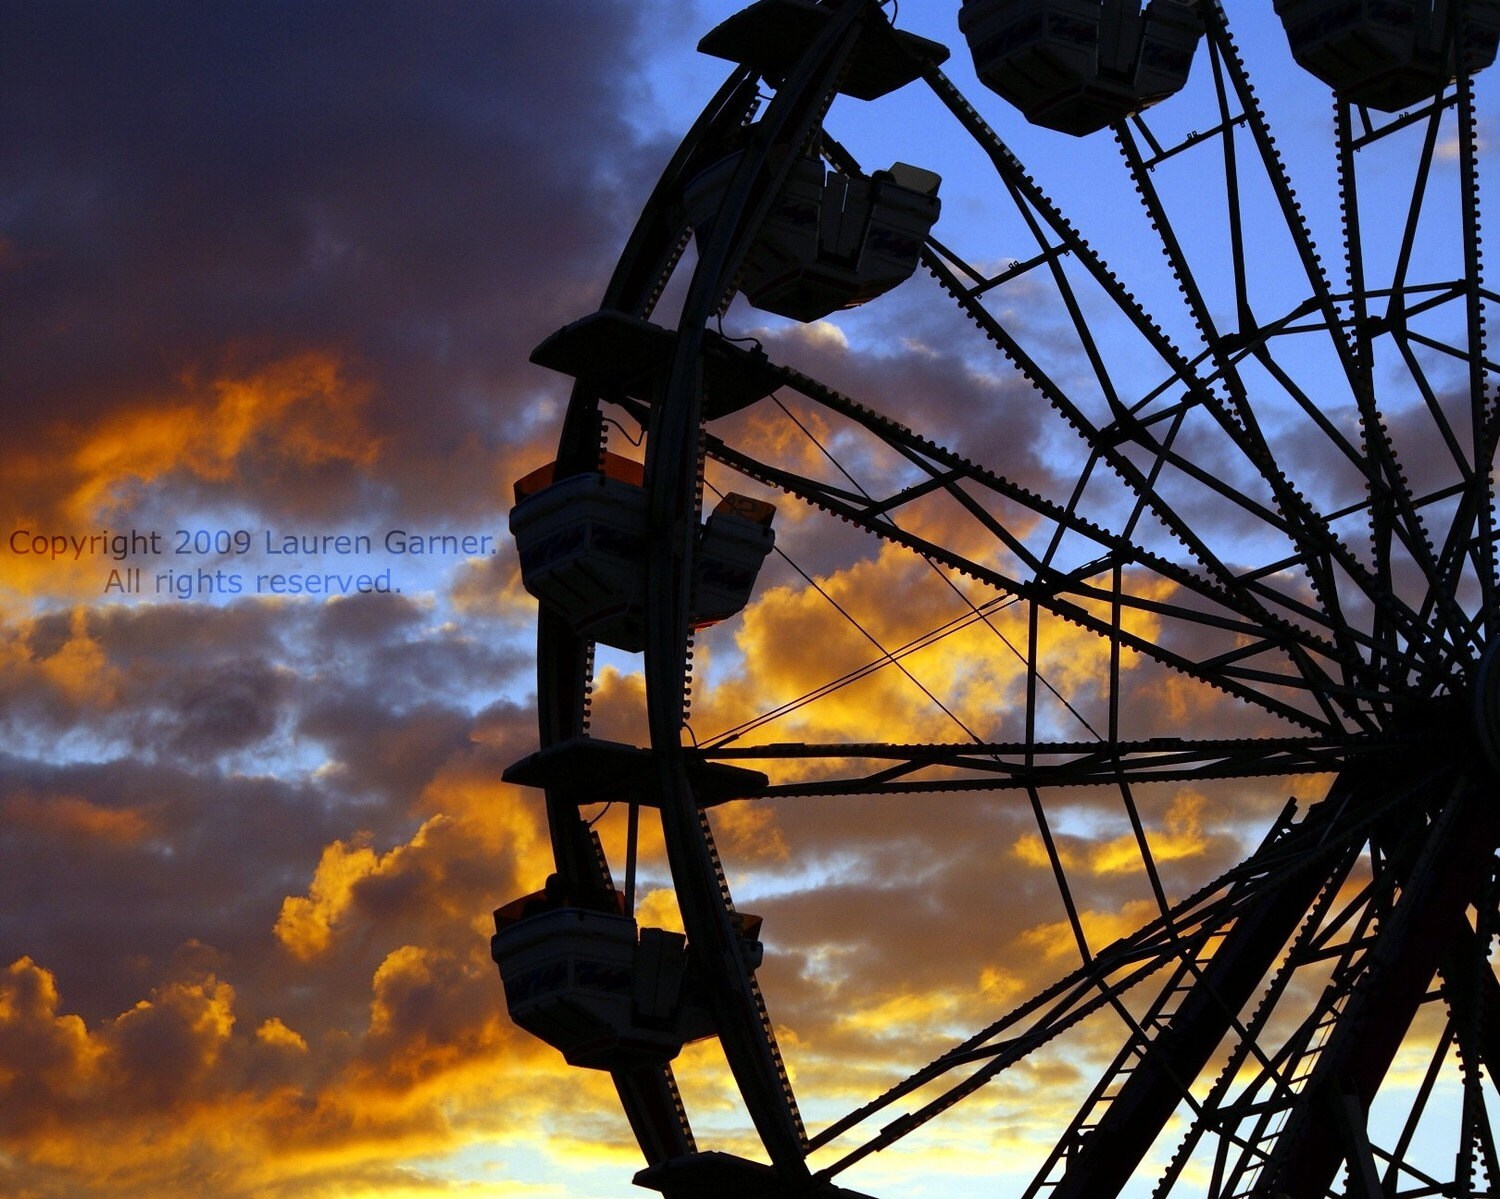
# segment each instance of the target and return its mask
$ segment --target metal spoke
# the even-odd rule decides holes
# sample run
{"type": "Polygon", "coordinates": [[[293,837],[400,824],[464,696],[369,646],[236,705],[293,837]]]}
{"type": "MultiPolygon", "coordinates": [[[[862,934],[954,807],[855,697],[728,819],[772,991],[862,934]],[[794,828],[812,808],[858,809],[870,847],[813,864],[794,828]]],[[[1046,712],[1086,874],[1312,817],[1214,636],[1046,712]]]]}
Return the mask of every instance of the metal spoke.
{"type": "Polygon", "coordinates": [[[777,762],[827,759],[830,764],[862,760],[891,763],[854,777],[768,785],[755,798],[906,793],[919,791],[957,792],[1085,786],[1313,774],[1330,769],[1363,749],[1367,752],[1388,751],[1389,744],[1345,739],[1293,738],[1199,742],[1160,738],[1145,743],[1109,742],[1046,743],[1037,741],[936,745],[775,743],[762,746],[716,746],[703,752],[706,760],[777,762]],[[968,771],[971,777],[930,777],[933,772],[968,771]]]}

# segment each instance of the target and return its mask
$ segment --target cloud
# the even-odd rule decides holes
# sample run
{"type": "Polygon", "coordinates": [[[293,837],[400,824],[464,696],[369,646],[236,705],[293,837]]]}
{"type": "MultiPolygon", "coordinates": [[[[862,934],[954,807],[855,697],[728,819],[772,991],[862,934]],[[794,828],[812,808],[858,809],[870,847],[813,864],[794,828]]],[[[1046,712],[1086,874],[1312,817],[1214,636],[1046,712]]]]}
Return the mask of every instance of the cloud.
{"type": "Polygon", "coordinates": [[[283,484],[304,474],[323,473],[343,467],[370,468],[380,455],[381,443],[361,414],[370,397],[367,389],[342,378],[339,364],[326,356],[309,353],[268,364],[249,376],[217,378],[205,384],[186,379],[181,390],[187,394],[149,407],[139,406],[93,427],[71,455],[70,464],[77,480],[62,515],[84,525],[98,513],[116,512],[138,490],[178,474],[193,484],[230,488],[237,497],[267,508],[272,497],[256,495],[260,486],[283,484]]]}
{"type": "Polygon", "coordinates": [[[290,1028],[278,1017],[269,1017],[258,1026],[255,1034],[257,1039],[268,1045],[280,1047],[303,1054],[309,1052],[306,1040],[294,1030],[290,1028]]]}
{"type": "MultiPolygon", "coordinates": [[[[535,807],[511,801],[499,825],[490,817],[493,773],[456,762],[436,776],[420,801],[435,812],[405,841],[379,853],[363,837],[327,844],[303,894],[284,895],[278,912],[237,895],[239,936],[199,918],[192,924],[218,943],[194,942],[144,965],[166,979],[120,1010],[87,1020],[71,1011],[55,972],[30,957],[17,958],[0,978],[0,1090],[11,1118],[0,1123],[11,1159],[35,1185],[60,1170],[76,1185],[128,1196],[172,1186],[196,1188],[208,1161],[227,1195],[261,1194],[268,1185],[315,1195],[339,1178],[356,1189],[371,1170],[457,1145],[480,1127],[499,1132],[507,1107],[496,1088],[528,1059],[545,1075],[543,1047],[525,1043],[506,1020],[483,926],[484,908],[538,878],[545,841],[535,807]],[[123,1147],[97,1166],[81,1145],[101,1141],[123,1147]],[[152,1153],[124,1153],[142,1135],[152,1141],[152,1153]]],[[[40,838],[65,838],[76,854],[79,827],[116,856],[137,847],[136,825],[79,802],[44,805],[25,796],[7,803],[40,838]]],[[[134,897],[124,939],[138,953],[146,904],[134,897]]],[[[229,901],[234,888],[210,891],[208,875],[188,872],[206,901],[229,901]]],[[[71,975],[80,981],[98,974],[98,959],[71,975]]],[[[168,886],[162,894],[184,904],[187,890],[168,886]]],[[[54,935],[45,942],[58,957],[67,937],[54,935]]]]}
{"type": "Polygon", "coordinates": [[[315,957],[327,949],[332,937],[333,926],[344,914],[350,903],[355,882],[366,877],[379,868],[380,860],[367,844],[350,847],[340,840],[324,849],[309,889],[309,896],[289,896],[283,903],[275,928],[276,937],[294,955],[305,960],[315,957]]]}
{"type": "Polygon", "coordinates": [[[318,1195],[342,1177],[356,1194],[381,1193],[371,1175],[389,1174],[390,1149],[420,1153],[450,1144],[456,1132],[444,1115],[464,1093],[491,1098],[477,1065],[510,1046],[493,1003],[471,1020],[451,1001],[463,982],[444,967],[442,956],[404,950],[393,952],[371,983],[369,1026],[361,1039],[366,1062],[326,1042],[314,1050],[277,1018],[264,1021],[253,1036],[245,1032],[234,987],[211,975],[165,983],[126,1011],[93,1027],[64,1011],[51,973],[24,958],[0,974],[0,1088],[6,1101],[0,1122],[10,1144],[24,1138],[31,1167],[21,1178],[51,1194],[82,1186],[89,1193],[136,1195],[167,1187],[194,1194],[210,1173],[228,1195],[264,1194],[267,1188],[318,1195]],[[395,1060],[425,1075],[432,1091],[424,1097],[386,1067],[395,1060]],[[89,1144],[112,1146],[108,1155],[85,1152],[89,1144]],[[474,1072],[467,1083],[455,1057],[474,1072]],[[310,1055],[320,1059],[321,1070],[308,1070],[310,1055]]]}
{"type": "Polygon", "coordinates": [[[21,516],[96,520],[106,501],[130,509],[118,485],[184,467],[254,500],[290,512],[349,507],[347,470],[319,489],[312,466],[368,469],[379,453],[384,486],[397,488],[407,511],[449,515],[473,509],[480,493],[459,486],[454,467],[487,478],[498,446],[530,435],[529,401],[559,385],[524,363],[528,346],[593,303],[600,263],[619,237],[609,200],[619,191],[641,194],[650,166],[621,101],[643,19],[626,5],[550,6],[544,11],[463,7],[418,18],[395,5],[360,12],[336,7],[270,16],[252,4],[206,12],[170,2],[131,17],[100,12],[84,23],[59,10],[17,10],[10,21],[4,103],[7,263],[0,287],[17,319],[6,371],[15,406],[4,456],[21,516]],[[64,509],[53,472],[66,461],[78,475],[64,509]],[[592,34],[584,41],[565,36],[584,12],[592,34]]]}
{"type": "Polygon", "coordinates": [[[78,796],[59,795],[42,799],[23,791],[8,796],[0,807],[6,821],[14,827],[62,837],[126,846],[138,843],[152,832],[152,820],[147,812],[135,808],[123,809],[106,807],[78,796]]]}

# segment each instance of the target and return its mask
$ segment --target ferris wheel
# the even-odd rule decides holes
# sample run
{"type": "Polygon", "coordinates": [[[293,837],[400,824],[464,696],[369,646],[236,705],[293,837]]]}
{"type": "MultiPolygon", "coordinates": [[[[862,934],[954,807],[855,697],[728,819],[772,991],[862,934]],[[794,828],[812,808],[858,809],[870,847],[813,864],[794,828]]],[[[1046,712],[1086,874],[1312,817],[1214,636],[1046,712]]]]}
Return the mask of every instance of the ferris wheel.
{"type": "MultiPolygon", "coordinates": [[[[1474,75],[1495,59],[1500,5],[1489,0],[1274,0],[1282,45],[1332,102],[1281,146],[1221,0],[963,0],[955,24],[982,88],[965,95],[945,71],[947,46],[897,27],[875,0],[759,0],[706,35],[699,49],[736,64],[663,171],[596,311],[548,338],[533,359],[576,379],[553,461],[519,482],[512,518],[525,585],[538,599],[539,749],[506,776],[544,790],[555,868],[545,887],[497,910],[493,947],[513,1019],[581,1067],[609,1072],[645,1161],[635,1181],[672,1198],[859,1195],[861,1173],[950,1120],[1022,1123],[1012,1078],[1070,1097],[1070,1114],[995,1165],[993,1192],[1032,1196],[1475,1196],[1495,1193],[1500,996],[1491,948],[1500,924],[1500,597],[1493,467],[1500,424],[1486,337],[1495,294],[1483,284],[1474,75]],[[953,1005],[983,1018],[917,1060],[932,1036],[891,1041],[890,1069],[853,1101],[797,1093],[798,1060],[840,1025],[778,1016],[778,982],[793,1012],[811,1012],[812,959],[778,963],[776,923],[738,908],[722,823],[746,806],[816,829],[805,844],[857,843],[905,898],[990,867],[961,936],[974,961],[1047,911],[1053,938],[1028,969],[953,1005]],[[686,1044],[717,1043],[756,1146],[710,1144],[672,1067],[686,1044]],[[941,345],[923,376],[860,348],[905,329],[907,349],[941,345]],[[921,126],[902,158],[861,161],[877,134],[921,126]],[[599,693],[597,668],[635,662],[645,686],[599,693]],[[680,929],[645,922],[647,882],[676,909],[680,929]],[[1056,187],[1023,158],[1050,137],[1056,187]],[[949,851],[900,866],[912,845],[949,851]]],[[[843,888],[806,862],[796,911],[863,946],[921,938],[889,912],[841,909],[843,888]]]]}

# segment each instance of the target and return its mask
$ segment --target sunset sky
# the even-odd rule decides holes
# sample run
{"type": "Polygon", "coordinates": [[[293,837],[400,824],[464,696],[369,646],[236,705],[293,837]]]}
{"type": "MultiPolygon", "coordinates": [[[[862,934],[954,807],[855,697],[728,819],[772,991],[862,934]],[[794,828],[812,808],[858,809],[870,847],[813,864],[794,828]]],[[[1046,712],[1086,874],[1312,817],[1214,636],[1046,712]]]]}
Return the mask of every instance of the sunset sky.
{"type": "MultiPolygon", "coordinates": [[[[506,527],[512,481],[551,457],[568,381],[527,361],[546,334],[591,311],[661,165],[727,68],[693,52],[700,34],[738,6],[723,0],[493,0],[487,3],[0,3],[0,1053],[0,1193],[23,1199],[623,1198],[641,1161],[605,1075],[565,1069],[558,1053],[511,1026],[488,946],[492,908],[542,885],[551,860],[539,801],[499,775],[535,747],[533,620],[506,527]],[[457,552],[413,552],[438,535],[460,538],[457,552]],[[292,576],[318,578],[316,595],[290,594],[292,576]]],[[[719,810],[714,817],[739,901],[767,918],[765,988],[810,1121],[839,1113],[1077,962],[1025,795],[1000,801],[972,796],[719,810]]],[[[1003,446],[1012,475],[1039,489],[1062,487],[1074,452],[997,355],[930,317],[938,290],[920,279],[849,319],[799,329],[739,308],[736,321],[785,358],[979,459],[1003,446]]],[[[879,654],[786,562],[771,561],[752,607],[702,645],[693,732],[704,741],[879,654]]],[[[1072,1114],[1061,1095],[1105,1053],[1085,1034],[1069,1053],[1016,1071],[905,1158],[846,1181],[878,1195],[952,1195],[969,1177],[1003,1177],[1014,1145],[1037,1146],[1072,1114]]],[[[884,647],[904,645],[965,610],[920,558],[838,538],[782,497],[776,528],[803,568],[884,647]]],[[[1190,787],[1160,786],[1140,798],[1161,862],[1186,887],[1236,862],[1290,793],[1316,799],[1323,781],[1277,779],[1238,787],[1232,809],[1190,787]]],[[[1017,703],[1025,613],[1001,607],[909,664],[986,738],[1018,739],[1017,703]]],[[[1152,914],[1123,814],[1095,796],[1061,811],[1056,831],[1100,943],[1152,914]]],[[[763,740],[961,740],[952,722],[903,676],[887,670],[767,731],[763,740]]],[[[1110,225],[1072,138],[1039,135],[973,82],[951,12],[908,0],[897,23],[952,45],[951,74],[1055,186],[1082,227],[1110,225]]],[[[984,237],[991,183],[928,101],[851,113],[852,146],[890,136],[945,158],[943,237],[984,237]]],[[[1042,624],[1050,679],[1078,710],[1056,706],[1052,736],[1085,740],[1099,719],[1106,649],[1076,627],[1042,624]]],[[[1292,70],[1274,21],[1243,30],[1266,95],[1289,96],[1288,155],[1314,154],[1329,125],[1327,92],[1292,70]]],[[[1143,675],[1130,691],[1144,731],[1278,730],[1171,678],[1143,675]]],[[[745,1152],[747,1128],[710,1042],[687,1049],[680,1074],[704,1142],[745,1152]]],[[[601,653],[595,733],[639,740],[639,657],[601,653]]],[[[642,905],[661,924],[677,920],[649,829],[642,905]]],[[[742,423],[806,465],[821,452],[756,409],[742,423]]],[[[1124,269],[1159,270],[1159,249],[1123,240],[1124,269]]],[[[607,846],[623,843],[614,811],[598,824],[607,846]]],[[[1016,312],[1046,340],[1048,312],[1016,312]]],[[[1331,184],[1306,183],[1314,207],[1331,184]]]]}

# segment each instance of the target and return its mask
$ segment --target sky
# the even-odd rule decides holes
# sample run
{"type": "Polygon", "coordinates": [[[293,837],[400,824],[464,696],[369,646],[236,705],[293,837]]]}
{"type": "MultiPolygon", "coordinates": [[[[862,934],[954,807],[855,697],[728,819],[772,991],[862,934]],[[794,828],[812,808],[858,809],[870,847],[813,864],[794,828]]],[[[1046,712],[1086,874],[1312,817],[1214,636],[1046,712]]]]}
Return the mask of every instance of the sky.
{"type": "MultiPolygon", "coordinates": [[[[605,1075],[567,1070],[556,1052],[511,1025],[488,947],[491,909],[541,886],[551,858],[538,796],[499,777],[535,746],[534,614],[506,528],[513,481],[551,457],[568,381],[527,361],[545,335],[592,310],[657,172],[725,70],[692,47],[734,5],[708,0],[550,0],[546,3],[28,3],[0,1],[0,863],[0,1193],[24,1199],[260,1199],[625,1196],[640,1161],[605,1075]]],[[[1023,800],[959,795],[873,800],[854,814],[818,800],[719,809],[715,825],[740,905],[767,917],[765,985],[806,1112],[816,1120],[843,1110],[1077,961],[1033,814],[1023,800]]],[[[704,742],[998,596],[893,548],[852,539],[779,497],[776,529],[795,561],[770,559],[749,609],[701,641],[692,732],[704,742]]],[[[1003,448],[1012,477],[1053,492],[1077,475],[1078,451],[987,344],[939,317],[936,285],[920,278],[849,318],[800,327],[737,307],[729,320],[802,368],[977,458],[1003,448]]],[[[910,661],[955,717],[890,669],[767,728],[765,740],[956,740],[959,718],[994,740],[1019,739],[1025,611],[1005,606],[910,661]]],[[[1106,1044],[1090,1035],[996,1084],[967,1116],[849,1182],[879,1194],[950,1194],[1042,1144],[1106,1044]]],[[[1142,813],[1173,884],[1186,889],[1236,861],[1290,791],[1316,799],[1319,779],[1241,784],[1230,805],[1189,786],[1143,788],[1142,813]]],[[[1007,257],[972,150],[924,98],[848,112],[848,147],[876,167],[893,139],[944,161],[942,235],[997,263],[1007,257]]],[[[1055,810],[1055,833],[1099,942],[1150,916],[1150,896],[1119,804],[1086,795],[1055,810]]],[[[1064,206],[1105,235],[1149,304],[1171,291],[1156,245],[1069,139],[1032,130],[970,82],[986,116],[1045,170],[1064,206]]],[[[1328,220],[1327,94],[1293,70],[1263,20],[1243,35],[1286,108],[1286,153],[1321,163],[1305,188],[1316,219],[1328,220]]],[[[1102,720],[1105,649],[1074,626],[1042,622],[1048,681],[1070,700],[1044,714],[1051,736],[1089,740],[1102,720]]],[[[1286,731],[1220,696],[1147,671],[1126,680],[1135,731],[1286,731]]],[[[814,471],[827,448],[870,480],[901,474],[849,428],[815,426],[821,445],[760,408],[738,416],[739,431],[814,471]]],[[[748,1129],[710,1041],[687,1047],[678,1070],[702,1140],[744,1152],[748,1129]]],[[[600,652],[595,734],[641,739],[639,656],[600,652]]],[[[677,921],[658,836],[646,829],[642,920],[677,921]]],[[[1056,313],[1019,295],[1005,318],[1069,362],[1056,313]]],[[[899,23],[954,46],[954,78],[967,71],[951,14],[908,0],[899,23]]],[[[979,556],[982,537],[936,507],[911,519],[979,556]]],[[[1108,339],[1119,379],[1149,378],[1128,336],[1108,339]]],[[[598,811],[600,836],[616,852],[624,836],[620,813],[598,811]]]]}

